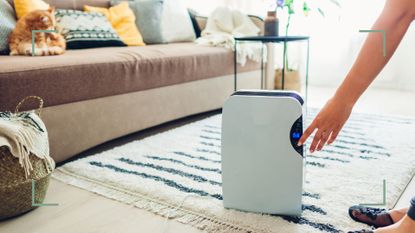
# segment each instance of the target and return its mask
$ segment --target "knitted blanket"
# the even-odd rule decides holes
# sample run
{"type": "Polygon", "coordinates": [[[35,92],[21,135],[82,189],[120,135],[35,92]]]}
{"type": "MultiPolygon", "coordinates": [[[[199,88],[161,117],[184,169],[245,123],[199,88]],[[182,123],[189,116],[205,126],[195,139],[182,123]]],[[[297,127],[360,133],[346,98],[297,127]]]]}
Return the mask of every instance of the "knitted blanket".
{"type": "Polygon", "coordinates": [[[48,134],[45,125],[38,115],[33,110],[28,112],[15,113],[7,112],[0,112],[0,147],[4,146],[8,148],[13,156],[19,159],[20,164],[24,170],[27,178],[33,168],[28,155],[32,154],[45,161],[49,165],[48,167],[55,168],[54,160],[50,157],[49,150],[48,134]]]}
{"type": "MultiPolygon", "coordinates": [[[[257,36],[260,30],[252,21],[248,16],[238,11],[228,9],[230,8],[220,7],[212,12],[207,21],[206,28],[202,32],[200,38],[196,40],[196,43],[203,45],[228,48],[234,50],[234,37],[253,36],[257,36]]],[[[248,59],[258,62],[260,62],[262,53],[261,44],[253,43],[238,43],[237,62],[242,65],[244,65],[248,59]]]]}

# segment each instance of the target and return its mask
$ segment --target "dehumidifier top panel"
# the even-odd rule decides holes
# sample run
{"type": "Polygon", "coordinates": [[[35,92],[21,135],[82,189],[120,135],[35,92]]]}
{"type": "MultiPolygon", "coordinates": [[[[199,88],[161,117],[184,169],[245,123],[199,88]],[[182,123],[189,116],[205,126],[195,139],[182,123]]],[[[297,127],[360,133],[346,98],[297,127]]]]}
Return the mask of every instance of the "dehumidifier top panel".
{"type": "Polygon", "coordinates": [[[253,96],[257,96],[280,97],[290,97],[296,99],[302,106],[304,103],[304,101],[300,94],[294,91],[280,91],[262,90],[240,90],[232,94],[232,96],[237,95],[253,96]]]}

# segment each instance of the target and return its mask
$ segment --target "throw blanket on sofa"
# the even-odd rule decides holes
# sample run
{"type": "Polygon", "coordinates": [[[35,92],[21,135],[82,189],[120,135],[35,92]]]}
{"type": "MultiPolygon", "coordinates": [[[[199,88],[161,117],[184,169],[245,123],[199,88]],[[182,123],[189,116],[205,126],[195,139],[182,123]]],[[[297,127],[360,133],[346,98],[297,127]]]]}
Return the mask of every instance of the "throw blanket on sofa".
{"type": "Polygon", "coordinates": [[[8,112],[0,112],[0,147],[7,146],[13,156],[19,159],[19,162],[25,172],[26,177],[30,174],[32,167],[29,157],[31,153],[43,160],[47,163],[49,168],[54,168],[55,165],[53,160],[49,154],[49,147],[48,136],[45,125],[38,115],[33,111],[28,112],[23,112],[15,114],[8,112]]]}
{"type": "MultiPolygon", "coordinates": [[[[202,32],[200,38],[196,40],[196,43],[203,45],[224,47],[234,50],[234,37],[255,36],[261,31],[252,21],[248,16],[238,11],[228,9],[230,8],[220,7],[212,12],[207,21],[206,28],[202,32]]],[[[237,62],[243,66],[246,62],[247,58],[259,62],[261,58],[261,45],[256,43],[238,43],[237,62]]]]}

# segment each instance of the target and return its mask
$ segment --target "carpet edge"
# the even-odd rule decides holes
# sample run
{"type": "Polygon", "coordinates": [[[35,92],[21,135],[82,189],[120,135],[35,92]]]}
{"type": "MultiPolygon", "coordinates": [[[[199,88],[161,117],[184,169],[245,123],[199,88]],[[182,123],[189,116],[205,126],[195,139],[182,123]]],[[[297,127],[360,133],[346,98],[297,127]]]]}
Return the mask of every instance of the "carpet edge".
{"type": "Polygon", "coordinates": [[[169,217],[169,220],[175,220],[181,223],[189,225],[203,231],[211,233],[248,233],[252,232],[267,233],[272,233],[270,232],[258,229],[254,229],[245,226],[241,226],[215,218],[199,214],[187,209],[182,208],[178,209],[178,208],[162,201],[154,199],[138,193],[132,193],[92,179],[75,174],[62,168],[58,168],[53,172],[52,177],[57,180],[69,185],[71,185],[113,200],[145,210],[165,218],[169,217]]]}

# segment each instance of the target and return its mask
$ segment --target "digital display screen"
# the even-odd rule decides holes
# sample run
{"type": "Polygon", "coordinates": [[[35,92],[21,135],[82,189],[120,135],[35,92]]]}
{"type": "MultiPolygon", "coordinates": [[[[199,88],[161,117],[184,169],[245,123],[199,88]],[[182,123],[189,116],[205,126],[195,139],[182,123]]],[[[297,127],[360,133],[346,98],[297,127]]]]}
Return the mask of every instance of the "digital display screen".
{"type": "Polygon", "coordinates": [[[301,133],[297,132],[295,132],[292,134],[292,138],[295,139],[300,139],[301,137],[301,133]]]}

